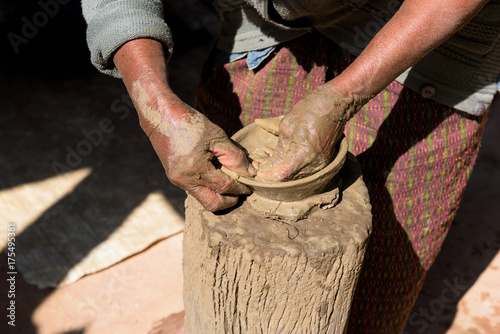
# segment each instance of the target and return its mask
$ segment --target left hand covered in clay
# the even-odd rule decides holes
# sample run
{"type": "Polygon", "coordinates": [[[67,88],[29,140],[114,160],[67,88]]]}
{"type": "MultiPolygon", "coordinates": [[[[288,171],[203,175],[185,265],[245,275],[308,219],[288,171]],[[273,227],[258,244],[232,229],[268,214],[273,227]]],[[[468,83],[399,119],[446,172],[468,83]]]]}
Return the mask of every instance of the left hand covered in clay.
{"type": "Polygon", "coordinates": [[[485,0],[470,0],[457,2],[453,0],[434,1],[430,0],[405,0],[395,14],[373,38],[360,54],[341,74],[320,87],[300,101],[281,122],[279,142],[275,151],[269,160],[261,165],[257,177],[269,181],[285,181],[307,176],[322,168],[331,160],[334,149],[345,124],[368,100],[376,95],[407,69],[412,66],[465,25],[489,1],[485,0]]]}
{"type": "Polygon", "coordinates": [[[321,86],[298,102],[293,108],[281,121],[279,128],[279,136],[278,145],[269,159],[258,166],[257,178],[273,182],[287,181],[301,178],[312,174],[324,168],[334,157],[336,150],[336,145],[342,135],[346,121],[367,101],[355,96],[346,98],[334,93],[329,87],[321,86]]]}

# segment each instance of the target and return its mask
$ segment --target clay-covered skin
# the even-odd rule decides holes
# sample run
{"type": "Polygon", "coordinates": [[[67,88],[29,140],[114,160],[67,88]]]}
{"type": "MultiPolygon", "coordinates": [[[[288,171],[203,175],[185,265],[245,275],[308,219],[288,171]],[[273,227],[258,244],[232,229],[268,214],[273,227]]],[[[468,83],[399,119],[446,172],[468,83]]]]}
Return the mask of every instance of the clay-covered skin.
{"type": "Polygon", "coordinates": [[[136,81],[133,85],[132,98],[138,110],[141,123],[165,169],[167,176],[171,182],[193,196],[209,211],[215,211],[227,208],[236,204],[238,195],[251,193],[250,189],[215,168],[211,161],[214,156],[226,167],[242,175],[253,176],[255,172],[248,162],[244,153],[231,142],[223,130],[211,122],[203,115],[179,100],[171,103],[178,104],[177,109],[183,108],[184,112],[181,117],[165,119],[166,115],[150,105],[150,97],[140,82],[136,81]]]}
{"type": "Polygon", "coordinates": [[[323,168],[330,163],[335,155],[335,148],[343,132],[345,124],[372,96],[360,96],[355,94],[345,97],[335,93],[331,88],[323,85],[298,102],[293,108],[281,121],[279,128],[279,137],[278,144],[270,158],[265,161],[261,161],[257,175],[258,179],[274,182],[294,180],[313,174],[323,168]]]}
{"type": "Polygon", "coordinates": [[[211,161],[214,156],[227,168],[239,174],[251,177],[255,174],[255,170],[249,163],[244,153],[228,139],[224,131],[212,123],[204,116],[180,100],[170,88],[168,84],[166,62],[168,55],[157,40],[140,38],[132,40],[121,46],[112,59],[120,73],[137,110],[141,126],[150,139],[155,150],[164,166],[167,176],[172,183],[182,188],[195,197],[207,210],[215,211],[231,207],[237,203],[237,195],[250,193],[249,189],[215,168],[211,161]]]}

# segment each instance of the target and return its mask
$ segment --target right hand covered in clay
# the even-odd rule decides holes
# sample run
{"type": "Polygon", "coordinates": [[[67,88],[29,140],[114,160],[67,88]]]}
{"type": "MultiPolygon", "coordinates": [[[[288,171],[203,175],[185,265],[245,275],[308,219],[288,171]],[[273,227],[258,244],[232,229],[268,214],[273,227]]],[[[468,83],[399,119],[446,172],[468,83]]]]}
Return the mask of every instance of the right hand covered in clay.
{"type": "Polygon", "coordinates": [[[147,93],[139,87],[134,87],[133,96],[138,105],[141,123],[165,169],[167,176],[171,182],[193,196],[208,210],[213,212],[234,206],[237,202],[239,194],[250,194],[250,189],[230,177],[212,164],[212,158],[215,156],[223,166],[242,175],[251,177],[255,175],[255,170],[249,163],[244,152],[232,143],[222,129],[211,122],[203,115],[176,98],[170,98],[166,107],[170,111],[165,113],[148,105],[147,101],[143,98],[147,93]]]}

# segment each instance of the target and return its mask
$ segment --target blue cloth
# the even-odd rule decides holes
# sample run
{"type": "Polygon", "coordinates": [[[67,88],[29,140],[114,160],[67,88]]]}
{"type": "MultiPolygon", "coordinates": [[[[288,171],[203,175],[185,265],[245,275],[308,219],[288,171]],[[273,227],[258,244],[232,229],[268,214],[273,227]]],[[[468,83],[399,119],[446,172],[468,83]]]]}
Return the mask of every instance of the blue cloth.
{"type": "Polygon", "coordinates": [[[246,57],[246,62],[249,69],[250,70],[256,69],[263,61],[269,57],[275,48],[274,46],[259,50],[248,51],[250,52],[234,53],[230,54],[219,50],[214,66],[214,67],[218,67],[223,65],[229,62],[233,62],[242,59],[246,57]]]}
{"type": "Polygon", "coordinates": [[[246,56],[246,60],[248,68],[252,70],[256,68],[271,54],[275,47],[268,47],[268,48],[241,53],[234,53],[229,56],[230,63],[236,60],[241,59],[246,56]]]}

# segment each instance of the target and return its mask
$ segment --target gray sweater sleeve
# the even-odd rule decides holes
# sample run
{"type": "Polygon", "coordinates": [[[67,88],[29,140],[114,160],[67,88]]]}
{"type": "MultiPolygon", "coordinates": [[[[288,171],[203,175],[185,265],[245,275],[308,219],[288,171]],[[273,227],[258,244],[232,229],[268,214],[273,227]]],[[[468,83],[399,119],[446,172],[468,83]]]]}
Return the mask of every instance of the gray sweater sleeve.
{"type": "Polygon", "coordinates": [[[87,41],[91,54],[91,62],[102,72],[120,78],[121,76],[114,64],[112,60],[113,55],[122,45],[131,40],[141,38],[150,38],[162,42],[171,54],[173,45],[170,31],[163,19],[163,8],[161,0],[150,0],[146,1],[136,0],[82,0],[83,15],[88,25],[87,30],[87,41]]]}

